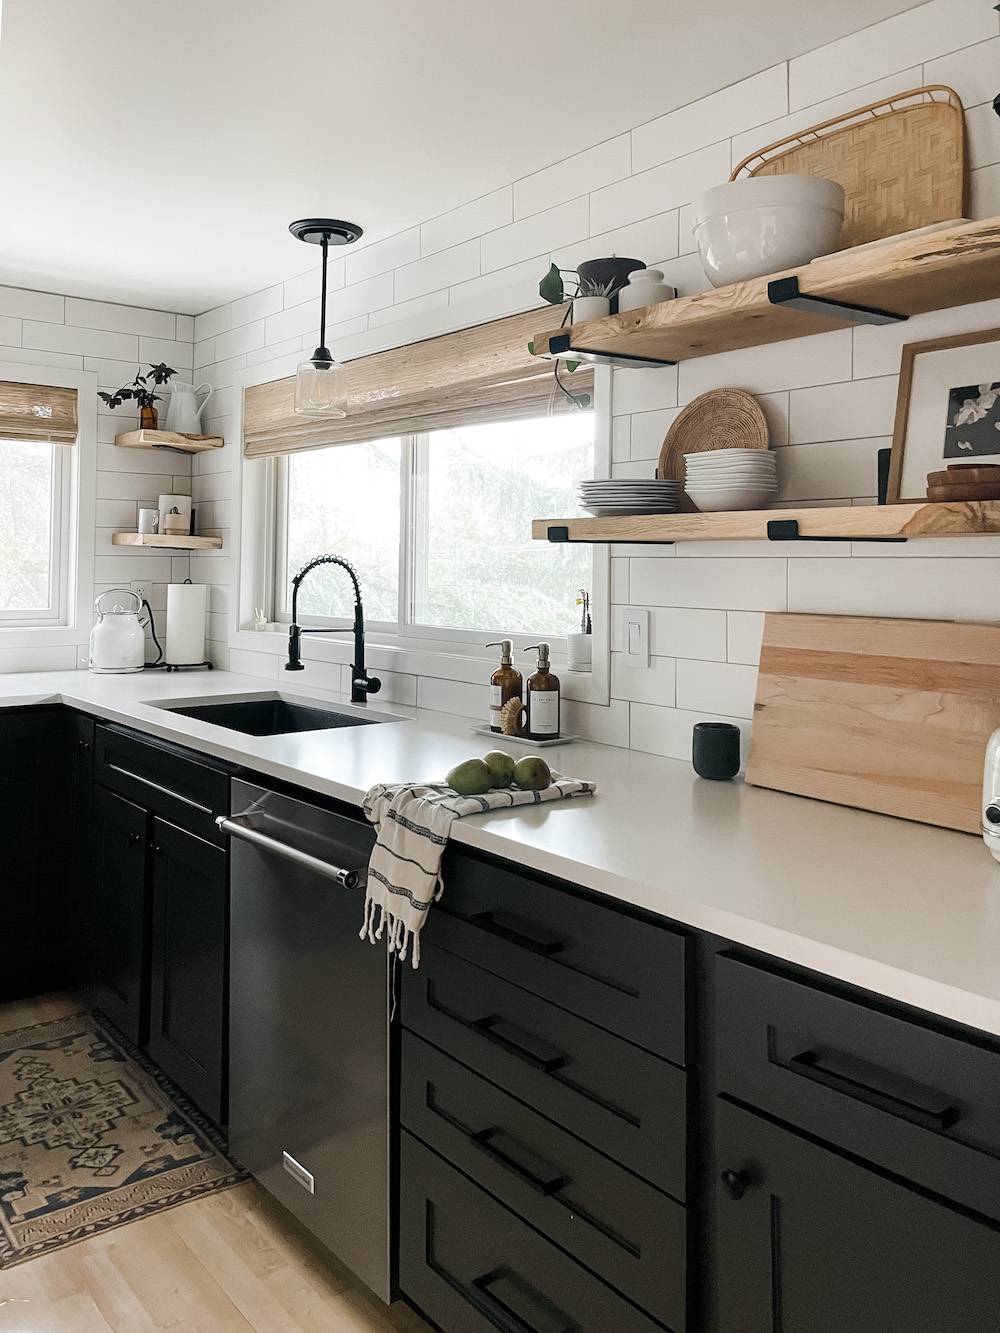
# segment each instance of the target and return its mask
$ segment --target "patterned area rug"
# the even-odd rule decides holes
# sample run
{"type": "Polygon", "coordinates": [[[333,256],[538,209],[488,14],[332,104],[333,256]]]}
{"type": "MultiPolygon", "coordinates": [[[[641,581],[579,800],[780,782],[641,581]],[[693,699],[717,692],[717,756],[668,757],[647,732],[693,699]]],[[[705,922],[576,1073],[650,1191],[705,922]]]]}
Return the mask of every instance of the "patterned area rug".
{"type": "Polygon", "coordinates": [[[221,1136],[151,1063],[99,1014],[82,1013],[0,1034],[0,1269],[193,1198],[232,1186],[249,1177],[224,1155],[221,1136]]]}

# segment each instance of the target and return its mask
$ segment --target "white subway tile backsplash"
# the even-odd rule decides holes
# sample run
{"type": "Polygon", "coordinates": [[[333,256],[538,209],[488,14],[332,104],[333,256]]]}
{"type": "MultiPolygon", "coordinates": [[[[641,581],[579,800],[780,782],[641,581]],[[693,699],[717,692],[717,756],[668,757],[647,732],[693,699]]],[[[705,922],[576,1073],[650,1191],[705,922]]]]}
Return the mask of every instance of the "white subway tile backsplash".
{"type": "Polygon", "coordinates": [[[347,284],[357,283],[418,259],[421,253],[419,228],[415,227],[356,250],[352,249],[345,257],[345,275],[347,284]]]}
{"type": "Polygon", "coordinates": [[[759,125],[783,115],[788,109],[786,64],[779,64],[638,127],[632,131],[632,171],[637,172],[722,140],[728,140],[739,130],[759,125]]]}
{"type": "MultiPolygon", "coordinates": [[[[277,284],[234,301],[231,306],[231,317],[230,321],[232,330],[236,330],[242,326],[259,321],[281,310],[284,304],[282,284],[277,284]]],[[[218,330],[225,335],[228,330],[218,330]]]]}
{"type": "Polygon", "coordinates": [[[216,336],[214,351],[213,361],[221,361],[251,351],[263,348],[265,341],[265,320],[261,318],[252,322],[242,324],[216,336]]]}
{"type": "Polygon", "coordinates": [[[630,177],[622,181],[594,192],[590,197],[590,232],[597,234],[652,216],[688,203],[700,192],[727,179],[730,171],[730,148],[727,140],[630,177]]]}
{"type": "Polygon", "coordinates": [[[727,659],[732,662],[756,666],[759,661],[764,622],[764,613],[752,612],[728,611],[727,616],[727,659]]]}
{"type": "Polygon", "coordinates": [[[995,164],[970,171],[970,216],[975,219],[982,219],[997,216],[1000,212],[1000,165],[995,164]]]}
{"type": "MultiPolygon", "coordinates": [[[[321,283],[320,263],[318,257],[316,262],[307,269],[282,283],[284,309],[292,308],[314,299],[318,301],[321,283]]],[[[339,259],[328,262],[328,290],[338,289],[344,285],[345,277],[345,259],[339,259]]]]}
{"type": "Polygon", "coordinates": [[[624,462],[630,458],[630,447],[631,417],[626,416],[614,416],[612,423],[612,462],[624,462]]]}
{"type": "Polygon", "coordinates": [[[27,347],[107,358],[136,363],[138,359],[138,335],[26,320],[22,325],[21,344],[27,347]]]}
{"type": "Polygon", "coordinates": [[[695,711],[705,711],[738,718],[751,718],[753,711],[757,672],[754,666],[725,662],[693,661],[681,659],[677,660],[676,703],[679,708],[695,711]]]}
{"type": "Polygon", "coordinates": [[[943,84],[955,89],[967,109],[992,100],[996,96],[1000,66],[1000,37],[994,36],[989,39],[926,62],[923,68],[924,81],[929,84],[943,84]]]}
{"type": "Polygon", "coordinates": [[[869,496],[877,489],[877,451],[891,444],[891,437],[865,438],[784,447],[778,451],[777,464],[779,487],[776,499],[783,502],[825,499],[846,499],[869,496]]]}
{"type": "MultiPolygon", "coordinates": [[[[722,610],[699,610],[670,607],[648,607],[649,623],[650,654],[663,657],[682,657],[712,661],[726,661],[726,612],[722,610]]],[[[612,615],[611,645],[615,652],[624,652],[626,645],[625,623],[630,608],[622,606],[615,609],[612,615]]],[[[637,601],[634,588],[632,594],[633,606],[637,601]]]]}
{"type": "Polygon", "coordinates": [[[612,698],[609,705],[604,706],[563,698],[561,705],[560,725],[563,732],[577,735],[602,744],[627,747],[629,743],[629,704],[625,701],[612,698]]]}
{"type": "Polygon", "coordinates": [[[613,557],[610,562],[611,575],[610,600],[613,605],[627,603],[629,598],[629,563],[627,559],[613,557]]]}
{"type": "Polygon", "coordinates": [[[374,328],[423,315],[447,306],[449,299],[449,293],[447,289],[435,291],[405,302],[400,302],[390,305],[383,309],[374,311],[369,318],[369,326],[374,328]]]}
{"type": "Polygon", "coordinates": [[[22,334],[22,325],[20,320],[12,317],[0,316],[0,344],[17,347],[20,343],[22,334]]]}
{"type": "Polygon", "coordinates": [[[677,366],[647,369],[616,369],[613,375],[613,409],[616,414],[644,413],[677,405],[677,366]]]}
{"type": "Polygon", "coordinates": [[[717,721],[734,722],[740,727],[742,760],[745,764],[749,745],[750,723],[736,718],[674,708],[668,708],[633,702],[630,706],[631,722],[630,728],[631,748],[680,760],[690,762],[692,751],[692,737],[694,725],[700,721],[717,721]]]}
{"type": "Polygon", "coordinates": [[[64,322],[65,298],[59,295],[12,287],[0,287],[0,315],[21,319],[30,319],[56,323],[64,322]]]}
{"type": "Polygon", "coordinates": [[[786,578],[785,563],[783,559],[750,557],[740,560],[707,557],[666,562],[648,558],[632,559],[630,575],[630,597],[635,604],[709,609],[784,610],[786,606],[786,578]]]}
{"type": "Polygon", "coordinates": [[[181,370],[191,370],[193,363],[193,345],[172,339],[139,336],[139,361],[145,364],[157,364],[165,361],[175,368],[181,370]]]}
{"type": "Polygon", "coordinates": [[[894,420],[898,380],[896,374],[810,388],[793,390],[790,395],[788,440],[792,445],[806,443],[891,434],[894,420]]]}
{"type": "Polygon", "coordinates": [[[379,304],[383,306],[396,301],[407,301],[426,293],[456,284],[477,276],[480,272],[480,240],[474,239],[431,255],[395,270],[395,293],[379,304]]]}
{"type": "Polygon", "coordinates": [[[791,109],[802,107],[950,51],[996,36],[997,28],[991,7],[980,0],[929,0],[923,4],[791,60],[789,64],[789,92],[791,109]]]}
{"type": "Polygon", "coordinates": [[[969,166],[974,169],[991,165],[1000,162],[1000,121],[993,109],[992,105],[987,103],[966,111],[966,127],[969,158],[969,166]]]}
{"type": "Polygon", "coordinates": [[[994,619],[996,572],[992,561],[969,558],[867,558],[856,556],[844,559],[802,562],[791,558],[788,573],[788,610],[797,612],[968,620],[994,619]]]}
{"type": "MultiPolygon", "coordinates": [[[[660,452],[666,433],[673,424],[682,409],[676,406],[654,411],[645,411],[637,413],[632,417],[630,454],[631,460],[658,460],[660,452]]],[[[625,372],[637,374],[645,372],[625,372]]]]}
{"type": "MultiPolygon", "coordinates": [[[[80,355],[54,351],[45,351],[0,343],[0,364],[4,361],[21,364],[52,366],[67,369],[84,369],[84,358],[80,355]]],[[[20,336],[20,323],[17,320],[17,335],[20,336]]]]}
{"type": "Polygon", "coordinates": [[[723,385],[744,388],[755,394],[849,380],[851,376],[852,358],[851,330],[846,329],[775,344],[744,349],[682,362],[679,368],[679,401],[684,404],[709,389],[723,385]]]}
{"type": "Polygon", "coordinates": [[[449,712],[480,720],[487,720],[489,707],[489,686],[422,676],[417,681],[417,706],[437,711],[449,712]]]}
{"type": "Polygon", "coordinates": [[[425,222],[420,227],[422,255],[433,254],[453,247],[510,223],[513,219],[512,186],[506,186],[425,222]]]}
{"type": "Polygon", "coordinates": [[[611,255],[641,260],[648,266],[662,267],[677,255],[677,210],[673,209],[616,229],[583,239],[566,248],[553,251],[551,255],[552,262],[563,268],[575,268],[581,261],[611,255]]]}
{"type": "Polygon", "coordinates": [[[516,182],[513,188],[515,220],[550,209],[629,175],[631,168],[629,134],[605,141],[516,182]]]}
{"type": "Polygon", "coordinates": [[[125,333],[129,333],[173,340],[176,333],[176,316],[170,313],[109,303],[67,297],[65,303],[65,323],[76,326],[125,333]]]}
{"type": "Polygon", "coordinates": [[[176,331],[175,336],[179,341],[194,342],[194,317],[184,314],[178,314],[176,317],[176,331]]]}
{"type": "Polygon", "coordinates": [[[540,253],[567,246],[587,236],[590,229],[588,201],[585,195],[541,212],[485,235],[482,241],[482,266],[484,272],[505,268],[540,253]]]}

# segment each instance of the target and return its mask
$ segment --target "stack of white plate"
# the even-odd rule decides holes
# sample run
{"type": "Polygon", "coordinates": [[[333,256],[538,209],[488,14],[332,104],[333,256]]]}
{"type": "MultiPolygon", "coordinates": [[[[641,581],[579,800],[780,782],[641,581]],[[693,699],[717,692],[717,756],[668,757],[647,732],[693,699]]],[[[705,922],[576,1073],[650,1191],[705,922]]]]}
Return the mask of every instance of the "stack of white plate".
{"type": "Polygon", "coordinates": [[[583,481],[580,487],[580,502],[583,509],[599,517],[675,513],[678,509],[680,490],[678,483],[672,480],[617,478],[583,481]]]}
{"type": "Polygon", "coordinates": [[[775,499],[778,488],[774,452],[762,449],[737,449],[707,451],[685,455],[685,492],[698,509],[704,512],[761,509],[775,499]]]}

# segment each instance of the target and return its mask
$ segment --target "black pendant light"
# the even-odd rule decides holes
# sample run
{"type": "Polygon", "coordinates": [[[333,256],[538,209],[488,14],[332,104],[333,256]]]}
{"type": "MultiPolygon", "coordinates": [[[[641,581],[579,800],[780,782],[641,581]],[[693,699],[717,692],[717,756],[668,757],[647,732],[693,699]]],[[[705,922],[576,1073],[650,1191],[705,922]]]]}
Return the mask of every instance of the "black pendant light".
{"type": "Polygon", "coordinates": [[[328,249],[330,245],[346,245],[357,241],[363,233],[362,228],[350,222],[326,218],[308,218],[290,223],[289,231],[299,240],[322,247],[322,273],[319,342],[310,359],[299,365],[296,378],[294,411],[303,416],[341,418],[347,415],[347,385],[345,368],[333,358],[325,344],[326,330],[327,274],[328,249]]]}

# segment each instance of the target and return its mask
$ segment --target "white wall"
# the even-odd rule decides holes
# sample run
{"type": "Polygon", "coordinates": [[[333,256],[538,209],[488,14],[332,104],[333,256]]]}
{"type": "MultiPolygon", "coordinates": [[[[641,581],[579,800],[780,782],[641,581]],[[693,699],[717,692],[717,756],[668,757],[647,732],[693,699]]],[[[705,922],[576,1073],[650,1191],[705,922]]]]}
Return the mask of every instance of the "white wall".
{"type": "MultiPolygon", "coordinates": [[[[68,669],[78,666],[80,651],[87,643],[92,622],[91,609],[95,593],[134,579],[145,579],[151,587],[150,601],[161,625],[165,618],[166,583],[189,577],[188,556],[111,546],[112,532],[135,530],[137,503],[165,492],[191,493],[191,459],[180,454],[116,448],[115,433],[137,427],[137,417],[129,403],[111,413],[99,402],[96,457],[89,464],[96,472],[95,530],[80,534],[84,545],[94,556],[94,587],[86,587],[76,626],[75,643],[40,647],[8,647],[0,629],[0,671],[68,669]]],[[[56,294],[0,286],[0,362],[96,372],[99,388],[111,390],[131,381],[139,369],[164,360],[178,370],[180,378],[189,378],[193,355],[193,319],[184,315],[66,297],[56,294]]],[[[92,405],[80,402],[81,413],[92,405]]],[[[158,406],[165,412],[168,399],[158,406]]]]}
{"type": "MultiPolygon", "coordinates": [[[[968,116],[973,216],[1000,215],[1000,123],[988,104],[1000,86],[1000,20],[988,0],[932,0],[922,6],[744,81],[389,239],[349,253],[332,264],[330,348],[345,359],[538,305],[537,283],[551,259],[564,266],[601,253],[629,254],[661,265],[683,294],[706,287],[690,236],[690,201],[698,190],[726,179],[741,156],[795,128],[927,81],[951,84],[963,98],[968,116]]],[[[627,604],[651,610],[653,668],[632,671],[613,655],[612,706],[572,705],[566,724],[619,744],[687,758],[692,723],[700,717],[750,718],[762,612],[780,610],[981,618],[996,616],[1000,537],[915,542],[900,547],[800,545],[790,557],[785,547],[756,543],[613,548],[611,613],[617,627],[627,604]]],[[[663,434],[681,405],[710,386],[739,385],[761,395],[771,421],[785,501],[870,503],[875,493],[875,452],[889,442],[901,344],[945,332],[1000,325],[1000,301],[919,318],[894,328],[858,329],[687,362],[676,369],[614,372],[614,474],[650,476],[663,434]]],[[[243,370],[314,346],[318,316],[316,269],[195,318],[195,374],[219,388],[212,429],[227,434],[226,449],[194,460],[193,494],[215,528],[229,535],[238,451],[232,435],[233,381],[243,370]]],[[[274,677],[276,658],[231,645],[235,572],[225,550],[191,558],[192,576],[212,585],[214,655],[218,663],[274,677]]],[[[486,694],[481,665],[462,666],[457,684],[420,669],[391,681],[398,696],[436,708],[484,715],[486,694]]],[[[341,667],[317,664],[306,679],[340,682],[341,667]]]]}

